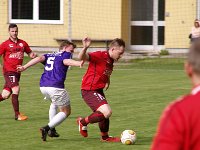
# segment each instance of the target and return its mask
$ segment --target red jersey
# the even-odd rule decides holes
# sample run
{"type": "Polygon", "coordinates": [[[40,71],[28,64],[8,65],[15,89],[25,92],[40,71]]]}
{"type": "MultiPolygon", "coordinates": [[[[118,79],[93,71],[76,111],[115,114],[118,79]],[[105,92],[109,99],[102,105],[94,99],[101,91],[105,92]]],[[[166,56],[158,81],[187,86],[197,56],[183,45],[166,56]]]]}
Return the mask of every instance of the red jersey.
{"type": "Polygon", "coordinates": [[[89,65],[86,73],[83,78],[82,83],[82,89],[85,90],[92,90],[101,89],[105,87],[105,85],[109,80],[111,74],[113,70],[113,66],[114,60],[110,57],[108,52],[106,51],[98,51],[90,53],[89,54],[89,65]]]}
{"type": "Polygon", "coordinates": [[[12,40],[8,39],[0,45],[0,55],[3,55],[3,72],[17,72],[16,69],[17,65],[22,65],[24,56],[24,53],[25,51],[28,55],[31,51],[31,50],[28,44],[24,41],[20,39],[17,40],[17,43],[13,42],[12,40]]]}
{"type": "Polygon", "coordinates": [[[191,94],[188,95],[174,102],[174,103],[167,107],[162,116],[160,122],[158,129],[157,134],[153,142],[151,150],[200,150],[200,86],[198,86],[192,90],[191,94]]]}

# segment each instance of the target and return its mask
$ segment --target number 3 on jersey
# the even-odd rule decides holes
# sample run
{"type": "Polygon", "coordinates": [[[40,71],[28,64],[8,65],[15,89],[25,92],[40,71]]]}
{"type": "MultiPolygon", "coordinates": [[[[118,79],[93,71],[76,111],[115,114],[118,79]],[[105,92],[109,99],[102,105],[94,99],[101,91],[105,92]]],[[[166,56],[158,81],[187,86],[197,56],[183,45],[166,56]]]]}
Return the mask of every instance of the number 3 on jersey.
{"type": "Polygon", "coordinates": [[[49,57],[47,60],[47,65],[45,66],[45,70],[49,71],[53,69],[53,68],[55,57],[49,57]]]}

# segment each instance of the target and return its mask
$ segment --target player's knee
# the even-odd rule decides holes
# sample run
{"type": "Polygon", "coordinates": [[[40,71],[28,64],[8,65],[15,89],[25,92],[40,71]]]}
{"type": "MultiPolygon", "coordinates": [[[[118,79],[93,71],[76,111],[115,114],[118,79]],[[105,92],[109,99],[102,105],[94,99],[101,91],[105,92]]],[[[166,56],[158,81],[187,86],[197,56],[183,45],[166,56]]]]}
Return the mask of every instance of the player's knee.
{"type": "Polygon", "coordinates": [[[109,105],[107,104],[101,106],[96,110],[99,111],[102,113],[103,113],[104,117],[107,118],[108,118],[112,115],[112,111],[109,105]]]}
{"type": "Polygon", "coordinates": [[[110,110],[105,112],[104,111],[104,116],[105,118],[109,118],[112,114],[112,110],[110,110]]]}
{"type": "Polygon", "coordinates": [[[60,111],[65,113],[67,118],[71,113],[71,109],[67,107],[64,107],[60,109],[60,111]]]}
{"type": "Polygon", "coordinates": [[[12,90],[13,94],[17,94],[18,95],[20,90],[19,86],[12,88],[12,90]]]}
{"type": "Polygon", "coordinates": [[[67,117],[71,115],[71,110],[67,111],[67,115],[66,113],[67,117]]]}
{"type": "Polygon", "coordinates": [[[4,99],[8,99],[10,96],[11,95],[7,95],[7,97],[6,95],[4,99]]]}
{"type": "Polygon", "coordinates": [[[3,99],[8,99],[10,97],[10,93],[3,94],[2,92],[2,95],[3,99]]]}

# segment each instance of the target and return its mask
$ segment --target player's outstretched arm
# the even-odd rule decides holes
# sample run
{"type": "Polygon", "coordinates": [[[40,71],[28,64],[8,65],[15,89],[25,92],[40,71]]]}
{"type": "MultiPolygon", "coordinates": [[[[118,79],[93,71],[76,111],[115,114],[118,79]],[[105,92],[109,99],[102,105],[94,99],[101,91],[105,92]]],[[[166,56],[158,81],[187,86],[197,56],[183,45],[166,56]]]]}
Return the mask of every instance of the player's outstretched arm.
{"type": "Polygon", "coordinates": [[[23,66],[18,66],[17,69],[18,72],[21,72],[34,65],[40,62],[41,62],[45,61],[45,57],[43,56],[39,56],[31,60],[26,64],[23,66]]]}
{"type": "Polygon", "coordinates": [[[83,46],[83,47],[81,51],[79,52],[78,57],[80,60],[85,60],[83,61],[87,60],[88,61],[89,60],[89,56],[86,52],[89,47],[91,43],[91,39],[89,38],[85,38],[82,40],[83,46]]]}
{"type": "Polygon", "coordinates": [[[33,58],[37,57],[37,54],[33,52],[32,52],[28,54],[29,57],[33,59],[33,58]]]}
{"type": "Polygon", "coordinates": [[[83,65],[84,63],[83,59],[82,61],[78,61],[71,59],[64,59],[63,61],[64,65],[69,66],[79,66],[81,69],[83,65]]]}

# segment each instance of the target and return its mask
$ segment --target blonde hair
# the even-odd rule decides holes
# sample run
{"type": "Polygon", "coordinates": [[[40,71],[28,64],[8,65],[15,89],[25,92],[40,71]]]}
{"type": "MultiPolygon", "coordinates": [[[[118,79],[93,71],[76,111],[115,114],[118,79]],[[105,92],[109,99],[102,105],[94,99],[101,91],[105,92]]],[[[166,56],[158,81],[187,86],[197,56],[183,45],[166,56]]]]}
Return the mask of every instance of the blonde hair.
{"type": "Polygon", "coordinates": [[[73,43],[67,40],[66,40],[62,42],[61,43],[59,47],[59,50],[61,50],[66,46],[72,45],[74,49],[75,47],[76,49],[76,45],[73,43]]]}

